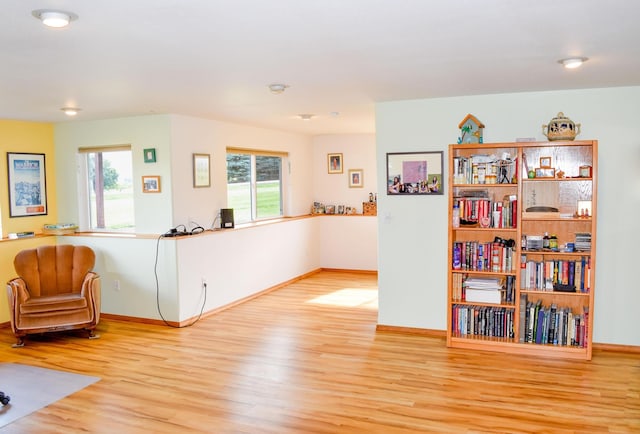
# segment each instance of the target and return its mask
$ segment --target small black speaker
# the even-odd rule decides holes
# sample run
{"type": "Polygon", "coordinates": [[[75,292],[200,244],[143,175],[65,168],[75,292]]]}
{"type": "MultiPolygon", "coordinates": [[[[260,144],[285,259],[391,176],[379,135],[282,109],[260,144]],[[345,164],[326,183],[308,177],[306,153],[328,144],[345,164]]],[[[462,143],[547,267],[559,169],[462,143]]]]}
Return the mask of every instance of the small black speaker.
{"type": "Polygon", "coordinates": [[[219,226],[223,229],[230,228],[234,228],[234,218],[233,209],[221,209],[221,226],[219,226]]]}

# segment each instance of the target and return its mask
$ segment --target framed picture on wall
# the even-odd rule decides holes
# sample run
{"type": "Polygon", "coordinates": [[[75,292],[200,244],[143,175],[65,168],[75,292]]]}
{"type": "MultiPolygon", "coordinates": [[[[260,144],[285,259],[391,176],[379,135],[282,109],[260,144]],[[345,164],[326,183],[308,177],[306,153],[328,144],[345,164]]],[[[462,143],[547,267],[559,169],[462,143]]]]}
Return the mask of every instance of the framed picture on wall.
{"type": "Polygon", "coordinates": [[[210,154],[193,154],[193,184],[194,188],[206,187],[210,187],[210,154]]]}
{"type": "Polygon", "coordinates": [[[160,176],[152,175],[148,175],[146,176],[142,176],[142,187],[143,193],[160,193],[161,191],[160,176]]]}
{"type": "Polygon", "coordinates": [[[442,195],[444,191],[443,170],[443,151],[428,152],[387,153],[387,195],[442,195]]]}
{"type": "Polygon", "coordinates": [[[10,212],[10,217],[21,217],[47,214],[46,172],[45,163],[45,154],[27,153],[17,153],[7,152],[7,158],[10,212]]]}
{"type": "Polygon", "coordinates": [[[156,152],[155,148],[149,148],[143,150],[144,156],[144,162],[147,163],[155,163],[156,161],[156,152]]]}
{"type": "Polygon", "coordinates": [[[327,155],[328,171],[329,174],[338,174],[343,173],[343,153],[331,153],[327,155]]]}
{"type": "Polygon", "coordinates": [[[362,188],[363,186],[363,169],[350,169],[349,172],[349,187],[352,188],[362,188]]]}

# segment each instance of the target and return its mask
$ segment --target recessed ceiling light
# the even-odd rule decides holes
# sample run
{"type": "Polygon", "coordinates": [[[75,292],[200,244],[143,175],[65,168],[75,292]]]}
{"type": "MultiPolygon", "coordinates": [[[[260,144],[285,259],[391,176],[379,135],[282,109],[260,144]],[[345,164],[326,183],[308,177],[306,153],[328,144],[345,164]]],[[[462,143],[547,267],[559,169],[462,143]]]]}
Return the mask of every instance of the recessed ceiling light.
{"type": "Polygon", "coordinates": [[[306,121],[310,121],[314,116],[313,114],[299,114],[298,117],[303,120],[306,121]]]}
{"type": "Polygon", "coordinates": [[[284,92],[286,88],[290,87],[289,85],[283,84],[273,83],[275,84],[271,84],[268,86],[272,94],[280,94],[284,92]]]}
{"type": "Polygon", "coordinates": [[[68,116],[73,116],[77,115],[80,110],[81,112],[81,109],[80,108],[70,107],[64,107],[60,109],[68,116]]]}
{"type": "Polygon", "coordinates": [[[47,26],[57,28],[65,27],[72,21],[76,20],[79,17],[75,14],[70,12],[55,10],[40,9],[32,11],[32,15],[43,22],[47,26]]]}
{"type": "Polygon", "coordinates": [[[559,60],[558,62],[562,64],[565,68],[572,69],[580,67],[583,63],[587,61],[589,59],[586,57],[576,57],[572,58],[568,58],[559,60]]]}

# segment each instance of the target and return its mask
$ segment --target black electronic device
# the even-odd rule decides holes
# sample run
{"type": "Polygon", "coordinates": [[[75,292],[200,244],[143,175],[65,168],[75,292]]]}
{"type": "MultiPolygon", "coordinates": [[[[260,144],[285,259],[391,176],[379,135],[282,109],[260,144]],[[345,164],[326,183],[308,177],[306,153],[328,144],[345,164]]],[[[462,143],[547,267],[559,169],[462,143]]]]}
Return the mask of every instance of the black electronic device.
{"type": "Polygon", "coordinates": [[[233,209],[221,209],[220,216],[221,214],[221,222],[220,227],[223,229],[234,228],[234,216],[233,209]]]}

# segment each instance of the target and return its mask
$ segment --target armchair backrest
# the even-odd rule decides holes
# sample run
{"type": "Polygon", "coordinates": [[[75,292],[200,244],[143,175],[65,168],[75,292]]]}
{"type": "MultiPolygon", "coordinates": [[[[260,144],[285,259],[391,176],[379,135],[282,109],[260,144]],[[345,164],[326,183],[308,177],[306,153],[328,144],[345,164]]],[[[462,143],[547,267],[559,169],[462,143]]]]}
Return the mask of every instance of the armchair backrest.
{"type": "Polygon", "coordinates": [[[81,292],[83,281],[87,273],[93,269],[95,262],[95,254],[92,249],[86,246],[57,245],[55,246],[41,246],[34,249],[23,250],[17,254],[14,260],[14,266],[17,273],[25,282],[31,296],[37,297],[54,295],[67,292],[81,292]]]}

